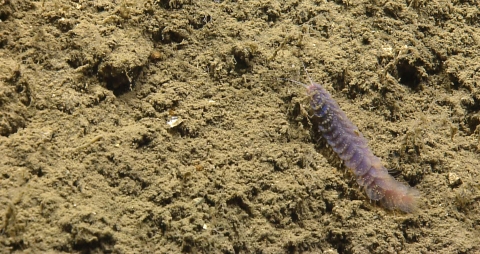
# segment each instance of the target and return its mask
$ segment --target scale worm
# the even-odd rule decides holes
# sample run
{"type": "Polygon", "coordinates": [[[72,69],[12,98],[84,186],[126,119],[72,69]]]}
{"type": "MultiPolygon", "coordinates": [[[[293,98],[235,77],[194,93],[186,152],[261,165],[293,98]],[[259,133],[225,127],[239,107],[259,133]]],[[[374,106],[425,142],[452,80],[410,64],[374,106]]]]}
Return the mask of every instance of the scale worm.
{"type": "Polygon", "coordinates": [[[399,182],[395,178],[389,174],[387,169],[383,166],[380,159],[374,155],[368,146],[368,142],[363,136],[358,129],[347,117],[338,104],[322,86],[316,83],[315,84],[309,76],[310,85],[304,84],[296,81],[292,81],[301,84],[307,89],[313,114],[318,120],[318,128],[323,137],[332,148],[335,153],[342,159],[347,168],[349,168],[355,177],[358,184],[365,190],[366,194],[371,200],[378,201],[387,209],[398,209],[407,213],[413,212],[416,208],[419,196],[419,192],[415,189],[399,182]]]}

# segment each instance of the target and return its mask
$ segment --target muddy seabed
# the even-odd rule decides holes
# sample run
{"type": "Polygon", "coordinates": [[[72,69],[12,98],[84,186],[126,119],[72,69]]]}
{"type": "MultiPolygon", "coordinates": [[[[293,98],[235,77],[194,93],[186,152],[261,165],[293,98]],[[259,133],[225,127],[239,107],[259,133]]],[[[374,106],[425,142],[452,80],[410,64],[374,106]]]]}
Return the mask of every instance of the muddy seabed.
{"type": "Polygon", "coordinates": [[[50,1],[0,0],[0,251],[4,253],[350,253],[480,253],[480,173],[479,166],[480,110],[480,9],[478,1],[373,0],[315,1],[285,0],[235,1],[231,0],[89,1],[50,1]],[[324,85],[368,140],[372,150],[386,166],[396,172],[398,180],[421,191],[418,210],[411,214],[385,210],[380,204],[369,201],[352,176],[317,135],[309,120],[308,99],[302,86],[281,80],[286,78],[308,83],[302,62],[314,81],[324,85]]]}

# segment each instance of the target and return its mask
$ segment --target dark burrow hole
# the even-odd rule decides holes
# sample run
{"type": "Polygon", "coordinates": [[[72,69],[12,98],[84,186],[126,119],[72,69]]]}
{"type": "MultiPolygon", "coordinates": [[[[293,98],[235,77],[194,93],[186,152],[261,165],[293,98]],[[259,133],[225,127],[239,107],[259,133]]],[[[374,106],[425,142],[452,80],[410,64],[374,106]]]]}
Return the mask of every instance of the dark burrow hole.
{"type": "Polygon", "coordinates": [[[132,69],[128,74],[124,71],[120,71],[112,66],[106,65],[102,70],[99,76],[106,84],[106,88],[112,91],[116,97],[130,91],[135,83],[136,78],[137,78],[141,71],[142,67],[138,66],[132,69]]]}
{"type": "Polygon", "coordinates": [[[417,69],[415,65],[410,64],[408,60],[404,59],[405,60],[400,60],[397,65],[397,68],[398,78],[400,78],[400,83],[404,85],[409,87],[414,90],[418,90],[419,89],[419,85],[422,80],[419,74],[417,69]]]}

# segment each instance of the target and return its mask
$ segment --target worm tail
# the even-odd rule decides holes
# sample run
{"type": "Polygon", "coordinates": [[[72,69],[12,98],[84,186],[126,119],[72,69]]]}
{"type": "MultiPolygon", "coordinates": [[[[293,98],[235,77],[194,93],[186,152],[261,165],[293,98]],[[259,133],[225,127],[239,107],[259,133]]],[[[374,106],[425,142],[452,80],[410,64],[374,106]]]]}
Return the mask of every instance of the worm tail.
{"type": "Polygon", "coordinates": [[[363,185],[367,195],[370,199],[380,201],[385,208],[390,209],[397,209],[409,213],[415,211],[417,207],[418,199],[420,195],[417,190],[399,182],[393,177],[389,175],[387,170],[382,165],[380,169],[375,165],[364,175],[357,178],[357,182],[360,183],[370,182],[369,184],[363,185]],[[370,179],[367,181],[364,179],[370,179]]]}

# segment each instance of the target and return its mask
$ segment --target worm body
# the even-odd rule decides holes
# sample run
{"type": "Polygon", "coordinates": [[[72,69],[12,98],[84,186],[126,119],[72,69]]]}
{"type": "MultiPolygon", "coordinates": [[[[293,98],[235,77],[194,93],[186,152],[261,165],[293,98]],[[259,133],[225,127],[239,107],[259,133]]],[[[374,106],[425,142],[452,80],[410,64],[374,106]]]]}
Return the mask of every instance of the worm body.
{"type": "Polygon", "coordinates": [[[331,96],[321,85],[315,83],[310,80],[311,85],[304,85],[307,89],[308,94],[311,98],[310,104],[315,116],[319,119],[318,128],[322,135],[335,152],[343,161],[346,167],[350,169],[355,177],[358,184],[365,190],[366,194],[371,200],[378,201],[388,209],[398,209],[407,213],[412,212],[416,209],[416,205],[419,194],[417,190],[399,182],[389,174],[387,169],[382,165],[381,160],[372,153],[368,146],[367,140],[363,136],[355,125],[350,121],[334,99],[331,96]]]}

